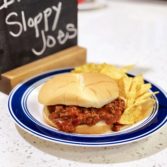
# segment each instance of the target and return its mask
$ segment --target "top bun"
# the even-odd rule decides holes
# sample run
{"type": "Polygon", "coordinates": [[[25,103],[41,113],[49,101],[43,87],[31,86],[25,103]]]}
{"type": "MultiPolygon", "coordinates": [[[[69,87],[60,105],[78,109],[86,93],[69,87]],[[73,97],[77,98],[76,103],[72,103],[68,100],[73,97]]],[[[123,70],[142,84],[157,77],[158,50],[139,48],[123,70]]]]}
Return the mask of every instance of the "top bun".
{"type": "Polygon", "coordinates": [[[66,105],[74,105],[89,108],[89,107],[100,108],[106,104],[116,99],[119,95],[119,91],[117,83],[114,80],[107,76],[103,74],[97,73],[83,73],[79,74],[71,73],[67,73],[63,74],[57,75],[46,82],[42,87],[39,93],[39,102],[45,105],[55,105],[59,104],[66,105]]]}

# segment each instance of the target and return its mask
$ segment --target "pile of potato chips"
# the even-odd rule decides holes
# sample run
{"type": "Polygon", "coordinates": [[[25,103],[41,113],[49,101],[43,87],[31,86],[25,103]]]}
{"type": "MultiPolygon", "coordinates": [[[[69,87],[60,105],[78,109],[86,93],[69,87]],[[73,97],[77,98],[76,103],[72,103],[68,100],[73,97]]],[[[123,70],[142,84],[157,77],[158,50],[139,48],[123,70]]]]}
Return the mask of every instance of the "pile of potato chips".
{"type": "Polygon", "coordinates": [[[158,92],[150,92],[151,84],[145,83],[142,75],[134,76],[136,77],[131,77],[127,75],[127,72],[133,68],[134,66],[132,65],[121,67],[120,68],[109,64],[95,64],[91,63],[93,64],[86,64],[75,68],[72,72],[74,73],[95,72],[104,74],[110,77],[116,81],[117,81],[119,87],[120,93],[120,97],[124,99],[126,104],[126,108],[124,112],[119,121],[120,124],[129,125],[129,124],[133,124],[145,118],[152,110],[154,106],[155,102],[155,101],[152,96],[158,92]]]}

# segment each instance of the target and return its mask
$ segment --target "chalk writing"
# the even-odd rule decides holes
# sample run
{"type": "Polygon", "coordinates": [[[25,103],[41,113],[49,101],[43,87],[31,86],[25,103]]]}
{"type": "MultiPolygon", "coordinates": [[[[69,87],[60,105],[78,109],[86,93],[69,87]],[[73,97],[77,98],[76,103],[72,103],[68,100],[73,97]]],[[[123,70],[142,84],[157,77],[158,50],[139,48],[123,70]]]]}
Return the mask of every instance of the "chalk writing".
{"type": "MultiPolygon", "coordinates": [[[[66,23],[65,30],[63,29],[58,28],[58,24],[60,19],[63,5],[62,2],[58,2],[57,5],[50,5],[52,6],[46,8],[42,11],[38,12],[35,16],[31,17],[27,16],[24,10],[22,10],[19,12],[14,11],[7,14],[5,21],[5,22],[10,28],[9,33],[12,37],[17,38],[29,31],[33,29],[34,35],[34,40],[40,40],[42,41],[41,46],[41,48],[33,48],[31,49],[32,53],[36,55],[37,56],[41,56],[47,49],[55,47],[57,44],[62,45],[63,45],[69,40],[76,38],[77,34],[77,29],[74,24],[70,23],[66,23]],[[57,37],[50,34],[48,33],[51,32],[57,32],[57,37]]],[[[0,6],[0,10],[2,10],[8,8],[13,4],[16,3],[21,3],[21,0],[3,0],[3,4],[0,6]]]]}

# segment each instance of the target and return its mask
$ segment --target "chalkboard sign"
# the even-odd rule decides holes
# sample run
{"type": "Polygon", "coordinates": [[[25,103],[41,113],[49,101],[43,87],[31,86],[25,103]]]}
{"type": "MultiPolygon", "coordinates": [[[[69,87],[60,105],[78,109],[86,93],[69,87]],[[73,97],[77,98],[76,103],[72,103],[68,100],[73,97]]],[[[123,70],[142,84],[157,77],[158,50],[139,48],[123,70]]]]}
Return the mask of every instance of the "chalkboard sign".
{"type": "Polygon", "coordinates": [[[17,67],[28,63],[69,47],[73,46],[77,44],[77,0],[0,0],[0,74],[17,67]]]}

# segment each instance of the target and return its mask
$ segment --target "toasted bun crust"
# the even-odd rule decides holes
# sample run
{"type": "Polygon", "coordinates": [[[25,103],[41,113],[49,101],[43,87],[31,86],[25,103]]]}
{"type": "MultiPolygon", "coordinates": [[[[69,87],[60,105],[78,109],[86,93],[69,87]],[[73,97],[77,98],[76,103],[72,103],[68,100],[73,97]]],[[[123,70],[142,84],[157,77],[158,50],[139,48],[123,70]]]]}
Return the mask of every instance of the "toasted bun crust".
{"type": "MultiPolygon", "coordinates": [[[[99,122],[95,125],[91,126],[85,125],[80,125],[76,127],[76,131],[73,133],[84,134],[102,134],[111,132],[111,126],[108,125],[104,122],[101,121],[99,122]]],[[[49,112],[47,108],[48,107],[44,107],[43,114],[44,121],[49,125],[56,128],[58,127],[50,120],[48,116],[49,116],[49,112]]]]}
{"type": "Polygon", "coordinates": [[[63,74],[57,75],[53,78],[47,81],[42,87],[39,93],[39,102],[47,106],[48,105],[54,105],[58,104],[69,105],[74,105],[84,107],[91,107],[100,108],[106,104],[116,99],[119,95],[119,91],[117,83],[114,80],[107,76],[103,74],[95,73],[87,73],[79,74],[69,73],[65,73],[67,74],[63,74]]]}

